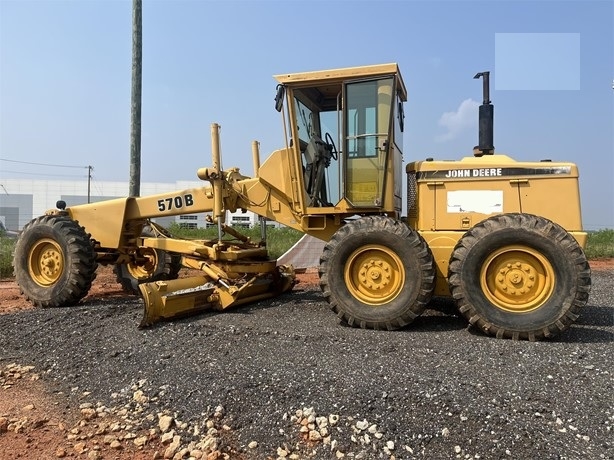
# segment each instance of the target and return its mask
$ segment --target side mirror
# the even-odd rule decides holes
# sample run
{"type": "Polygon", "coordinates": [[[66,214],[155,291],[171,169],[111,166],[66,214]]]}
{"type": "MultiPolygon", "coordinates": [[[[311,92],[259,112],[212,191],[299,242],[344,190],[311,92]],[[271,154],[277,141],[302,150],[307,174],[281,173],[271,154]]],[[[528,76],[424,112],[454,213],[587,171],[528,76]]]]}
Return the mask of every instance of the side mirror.
{"type": "Polygon", "coordinates": [[[283,85],[279,84],[278,86],[277,84],[277,90],[275,98],[275,110],[280,113],[283,107],[283,101],[285,93],[285,88],[283,85]]]}

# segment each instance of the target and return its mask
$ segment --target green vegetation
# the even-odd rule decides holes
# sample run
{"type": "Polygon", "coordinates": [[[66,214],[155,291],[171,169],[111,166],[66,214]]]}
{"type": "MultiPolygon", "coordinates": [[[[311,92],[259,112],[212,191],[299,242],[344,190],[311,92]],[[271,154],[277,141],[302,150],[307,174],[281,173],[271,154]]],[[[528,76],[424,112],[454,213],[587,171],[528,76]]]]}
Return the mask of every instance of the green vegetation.
{"type": "MultiPolygon", "coordinates": [[[[278,258],[297,242],[301,238],[303,234],[296,230],[286,227],[279,228],[267,228],[267,247],[270,257],[274,258],[278,258]]],[[[217,227],[212,227],[205,229],[185,229],[176,224],[171,224],[168,229],[172,235],[179,238],[198,239],[218,239],[217,227]]],[[[251,239],[251,241],[257,242],[261,240],[261,235],[259,226],[252,228],[236,228],[237,231],[251,239]]],[[[225,235],[222,239],[235,239],[230,235],[225,235]]]]}
{"type": "Polygon", "coordinates": [[[588,237],[588,241],[586,250],[586,254],[589,259],[596,258],[605,258],[614,257],[614,229],[605,229],[603,230],[589,232],[588,237]]]}
{"type": "Polygon", "coordinates": [[[11,277],[13,274],[12,259],[16,240],[12,238],[9,238],[3,235],[0,235],[0,278],[11,277]]]}
{"type": "MultiPolygon", "coordinates": [[[[589,232],[586,252],[588,259],[614,257],[614,229],[606,229],[598,231],[589,232]]],[[[302,233],[290,228],[268,228],[267,233],[267,246],[271,257],[278,258],[301,238],[302,233]]],[[[16,239],[0,235],[0,278],[13,277],[12,258],[16,239]]],[[[171,225],[169,230],[175,237],[198,239],[217,239],[217,228],[185,230],[177,225],[171,225]]],[[[247,229],[239,229],[241,233],[249,237],[254,241],[260,241],[260,228],[255,228],[247,229]]],[[[223,239],[231,239],[230,235],[226,235],[223,239]]]]}

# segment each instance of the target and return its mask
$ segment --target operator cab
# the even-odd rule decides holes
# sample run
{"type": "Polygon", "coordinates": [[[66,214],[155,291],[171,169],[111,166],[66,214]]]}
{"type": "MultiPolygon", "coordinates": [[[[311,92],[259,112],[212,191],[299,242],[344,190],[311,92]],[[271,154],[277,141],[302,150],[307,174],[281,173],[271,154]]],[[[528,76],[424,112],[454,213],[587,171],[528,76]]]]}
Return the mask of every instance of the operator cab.
{"type": "Polygon", "coordinates": [[[402,138],[404,127],[403,103],[407,100],[406,90],[397,65],[393,64],[380,65],[275,76],[279,83],[275,107],[280,111],[284,110],[281,102],[285,95],[287,124],[287,144],[295,157],[300,159],[300,170],[296,173],[302,178],[305,197],[304,202],[307,208],[339,208],[394,212],[400,213],[402,200],[401,184],[402,164],[402,138]]]}

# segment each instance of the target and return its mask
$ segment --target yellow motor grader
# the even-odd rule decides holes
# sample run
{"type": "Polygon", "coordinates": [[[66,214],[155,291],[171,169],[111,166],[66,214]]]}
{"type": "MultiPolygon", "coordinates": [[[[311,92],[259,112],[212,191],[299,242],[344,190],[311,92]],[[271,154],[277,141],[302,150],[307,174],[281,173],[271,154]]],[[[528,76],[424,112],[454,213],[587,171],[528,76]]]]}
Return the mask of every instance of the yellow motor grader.
{"type": "Polygon", "coordinates": [[[26,225],[17,242],[14,260],[15,275],[23,293],[37,307],[58,307],[76,304],[88,293],[98,265],[113,264],[122,287],[143,294],[145,311],[141,326],[208,308],[220,309],[273,296],[291,289],[295,281],[292,266],[278,266],[267,254],[265,239],[255,242],[225,224],[225,213],[246,210],[327,241],[320,259],[319,276],[323,295],[341,322],[357,327],[390,330],[404,327],[421,314],[433,296],[452,296],[462,314],[477,328],[496,337],[533,340],[555,336],[575,321],[590,292],[590,269],[583,250],[588,235],[582,230],[577,167],[573,164],[553,161],[519,162],[493,151],[493,107],[489,99],[488,71],[475,76],[483,80],[484,101],[479,110],[479,143],[472,155],[457,161],[423,160],[406,164],[408,219],[402,219],[404,106],[408,93],[396,63],[278,75],[274,107],[282,116],[285,145],[260,164],[259,143],[252,143],[255,177],[243,176],[237,168],[221,169],[219,125],[211,125],[213,166],[199,169],[197,175],[208,186],[143,197],[131,197],[69,207],[63,202],[26,225]],[[219,231],[217,240],[190,240],[174,238],[151,218],[207,212],[219,231]],[[201,271],[199,276],[177,278],[181,266],[201,271]]]}

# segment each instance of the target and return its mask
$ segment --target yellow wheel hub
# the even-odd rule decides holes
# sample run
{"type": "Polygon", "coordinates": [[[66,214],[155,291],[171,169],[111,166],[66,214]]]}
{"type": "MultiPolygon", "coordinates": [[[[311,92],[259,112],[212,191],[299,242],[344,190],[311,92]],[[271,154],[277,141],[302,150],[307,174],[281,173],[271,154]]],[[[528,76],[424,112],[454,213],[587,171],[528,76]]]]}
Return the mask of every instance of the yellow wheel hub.
{"type": "Polygon", "coordinates": [[[500,249],[491,255],[483,264],[480,275],[481,287],[489,301],[502,310],[517,313],[527,312],[539,308],[550,296],[554,290],[555,278],[553,267],[539,251],[523,246],[509,246],[500,249]]]}
{"type": "Polygon", "coordinates": [[[131,263],[127,265],[128,271],[133,278],[137,279],[145,279],[151,277],[154,273],[156,269],[158,261],[157,252],[153,249],[145,249],[141,252],[140,256],[144,258],[143,262],[139,264],[131,263]]]}
{"type": "Polygon", "coordinates": [[[63,253],[59,244],[51,239],[41,239],[32,247],[29,254],[28,265],[31,277],[38,284],[45,287],[52,285],[58,281],[62,274],[65,266],[63,253]]]}
{"type": "Polygon", "coordinates": [[[376,306],[386,304],[396,297],[402,289],[405,279],[405,271],[401,259],[393,252],[381,245],[368,245],[358,249],[351,254],[346,263],[344,271],[345,283],[352,295],[364,303],[376,306]]]}

